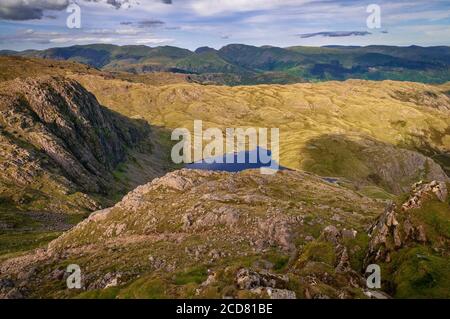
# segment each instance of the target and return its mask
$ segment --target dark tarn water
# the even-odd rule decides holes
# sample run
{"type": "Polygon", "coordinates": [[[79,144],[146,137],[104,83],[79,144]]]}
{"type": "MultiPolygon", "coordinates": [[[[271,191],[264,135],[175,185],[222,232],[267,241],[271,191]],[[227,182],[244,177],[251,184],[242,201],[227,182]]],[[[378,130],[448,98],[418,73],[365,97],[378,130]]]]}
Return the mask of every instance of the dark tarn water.
{"type": "MultiPolygon", "coordinates": [[[[271,151],[259,147],[251,151],[245,151],[222,155],[209,159],[213,163],[209,163],[204,160],[186,165],[186,168],[191,169],[233,172],[238,172],[249,169],[258,169],[264,167],[270,167],[272,162],[265,163],[266,161],[262,162],[260,154],[262,154],[263,160],[267,158],[272,159],[271,155],[271,151]],[[244,157],[245,159],[242,163],[238,163],[238,157],[244,157]],[[256,157],[256,161],[251,161],[251,156],[256,157]],[[227,161],[227,156],[231,157],[232,161],[227,161]]],[[[283,170],[288,169],[279,165],[278,169],[283,170]]],[[[278,165],[278,163],[274,161],[274,165],[278,165]]]]}

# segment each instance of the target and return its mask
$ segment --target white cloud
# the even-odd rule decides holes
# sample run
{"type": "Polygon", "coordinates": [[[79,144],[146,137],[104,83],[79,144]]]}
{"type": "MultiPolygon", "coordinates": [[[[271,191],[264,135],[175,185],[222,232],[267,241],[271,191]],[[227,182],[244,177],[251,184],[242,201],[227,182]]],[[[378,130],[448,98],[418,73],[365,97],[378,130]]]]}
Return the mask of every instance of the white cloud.
{"type": "Polygon", "coordinates": [[[422,20],[435,21],[443,19],[446,19],[450,17],[450,11],[443,10],[439,11],[433,10],[428,11],[410,12],[406,12],[396,13],[390,14],[384,17],[384,20],[390,23],[401,22],[409,21],[410,22],[414,20],[422,20]]]}
{"type": "Polygon", "coordinates": [[[296,5],[298,6],[307,2],[309,2],[305,0],[198,0],[194,1],[190,1],[190,6],[197,14],[205,16],[213,15],[232,12],[242,12],[249,11],[266,10],[281,7],[291,6],[296,5]]]}
{"type": "Polygon", "coordinates": [[[138,39],[134,42],[137,44],[142,45],[153,45],[158,44],[169,43],[174,41],[174,39],[166,38],[147,38],[145,39],[138,39]]]}
{"type": "MultiPolygon", "coordinates": [[[[366,6],[368,2],[361,2],[345,0],[213,0],[173,0],[171,4],[160,0],[135,0],[139,3],[126,10],[116,10],[109,0],[76,0],[82,7],[82,30],[70,30],[66,28],[67,13],[63,10],[59,11],[46,11],[50,8],[57,8],[70,0],[0,0],[0,21],[5,14],[5,8],[17,7],[26,3],[28,8],[39,9],[21,12],[22,16],[16,16],[16,20],[22,20],[28,15],[39,17],[43,12],[42,20],[26,21],[1,21],[7,28],[0,30],[0,47],[5,48],[42,48],[62,43],[99,42],[114,39],[113,43],[122,44],[143,44],[156,45],[162,43],[172,42],[176,45],[192,49],[204,45],[219,47],[231,43],[243,43],[255,45],[269,44],[277,46],[339,44],[416,44],[433,43],[448,44],[448,23],[444,20],[450,17],[449,4],[437,0],[417,1],[406,0],[394,3],[381,0],[374,2],[380,4],[382,11],[382,25],[389,33],[374,32],[370,37],[344,38],[316,38],[300,39],[297,34],[350,30],[371,31],[366,29],[366,6]],[[146,28],[140,28],[139,21],[149,21],[146,28]],[[431,29],[425,25],[445,25],[431,29]],[[34,32],[23,32],[32,27],[34,32]],[[45,19],[49,15],[53,15],[54,19],[45,19]],[[52,35],[49,31],[59,31],[52,35]]],[[[119,3],[125,1],[118,0],[112,2],[119,3]]]]}
{"type": "Polygon", "coordinates": [[[133,28],[129,27],[131,28],[120,28],[115,30],[115,34],[116,33],[120,35],[136,35],[140,33],[140,30],[136,29],[137,28],[133,28]]]}

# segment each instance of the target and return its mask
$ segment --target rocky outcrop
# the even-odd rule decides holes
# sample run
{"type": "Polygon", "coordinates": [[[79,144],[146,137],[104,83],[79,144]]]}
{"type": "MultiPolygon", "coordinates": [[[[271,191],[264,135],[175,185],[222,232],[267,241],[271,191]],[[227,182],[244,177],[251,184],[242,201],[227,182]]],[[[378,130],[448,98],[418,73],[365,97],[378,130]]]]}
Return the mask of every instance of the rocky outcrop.
{"type": "Polygon", "coordinates": [[[419,182],[413,185],[411,194],[407,200],[399,207],[394,203],[390,203],[383,213],[369,229],[370,240],[368,250],[365,261],[365,265],[374,262],[390,262],[392,253],[401,248],[416,243],[427,243],[427,236],[424,225],[417,223],[408,212],[412,210],[421,208],[425,201],[436,199],[443,203],[447,198],[447,187],[445,182],[433,181],[429,183],[419,182]]]}
{"type": "MultiPolygon", "coordinates": [[[[261,175],[257,169],[234,173],[182,169],[169,173],[132,191],[113,207],[95,213],[54,241],[42,252],[11,259],[0,264],[1,278],[13,280],[15,287],[25,286],[26,290],[20,290],[25,297],[42,290],[38,284],[59,276],[55,271],[68,259],[80,260],[80,267],[85,270],[83,287],[88,290],[116,287],[118,291],[136,281],[141,283],[147,276],[159,284],[170,285],[163,290],[177,296],[185,296],[188,292],[200,297],[269,298],[389,298],[392,292],[387,290],[388,283],[381,285],[388,294],[367,287],[364,271],[366,264],[389,262],[399,249],[428,244],[431,236],[427,232],[428,226],[417,222],[410,213],[417,212],[417,208],[402,209],[394,204],[389,205],[382,214],[385,202],[367,198],[347,188],[325,182],[320,177],[297,171],[281,171],[274,175],[261,175]],[[335,198],[347,204],[346,212],[337,209],[335,198]],[[370,228],[370,239],[365,233],[370,225],[368,220],[377,218],[377,222],[370,228]],[[27,283],[22,279],[30,276],[34,279],[27,283]],[[334,218],[338,210],[341,218],[334,218]],[[248,186],[258,183],[258,188],[248,186]]],[[[425,205],[429,199],[446,206],[446,183],[433,182],[416,184],[408,201],[425,205]]],[[[63,294],[55,284],[54,290],[63,294]]],[[[445,247],[445,241],[439,248],[445,247]]]]}
{"type": "Polygon", "coordinates": [[[347,238],[353,236],[355,231],[342,230],[338,230],[335,226],[331,225],[324,228],[321,235],[321,239],[328,242],[333,243],[336,255],[335,271],[338,272],[344,273],[352,270],[350,266],[348,249],[343,243],[343,237],[347,238]]]}
{"type": "MultiPolygon", "coordinates": [[[[296,271],[302,284],[304,298],[311,299],[341,299],[374,297],[370,295],[366,285],[366,281],[358,266],[355,265],[355,254],[360,254],[362,248],[354,244],[355,242],[357,231],[353,229],[343,229],[333,225],[327,225],[322,231],[319,237],[308,242],[307,247],[300,255],[295,264],[296,271]]],[[[375,291],[374,296],[380,296],[375,291]]]]}
{"type": "MultiPolygon", "coordinates": [[[[298,287],[298,280],[308,286],[310,295],[316,297],[320,295],[351,297],[351,293],[344,293],[347,281],[356,282],[348,287],[362,289],[359,279],[349,267],[351,252],[343,243],[355,237],[355,225],[364,225],[367,216],[377,217],[384,204],[379,201],[364,197],[352,190],[328,183],[318,176],[298,171],[281,171],[274,175],[261,175],[258,169],[234,173],[183,169],[169,173],[135,189],[113,207],[97,212],[55,240],[47,247],[45,260],[27,259],[11,259],[0,265],[0,270],[14,278],[31,264],[40,264],[39,281],[34,280],[28,284],[28,292],[38,293],[41,287],[32,285],[54,277],[53,272],[59,267],[53,266],[67,259],[80,260],[80,267],[85,270],[83,286],[89,289],[98,289],[117,284],[119,289],[135,280],[156,274],[170,284],[194,280],[189,285],[198,297],[215,296],[274,298],[305,298],[305,290],[298,287]],[[303,253],[309,243],[314,243],[317,229],[322,229],[325,222],[328,226],[318,240],[331,244],[333,259],[329,268],[316,275],[316,267],[323,265],[312,260],[297,273],[293,266],[296,256],[303,253]],[[340,220],[333,219],[337,197],[347,203],[351,222],[347,224],[345,215],[340,220]],[[338,292],[331,294],[315,290],[313,282],[323,281],[331,287],[339,285],[338,292]],[[122,276],[116,280],[116,274],[111,271],[112,267],[121,270],[122,276]]],[[[174,291],[185,288],[179,284],[165,291],[174,291]]],[[[179,296],[185,296],[186,291],[179,291],[179,296]]]]}
{"type": "Polygon", "coordinates": [[[369,245],[369,248],[365,263],[368,264],[372,261],[385,260],[389,261],[390,260],[388,248],[393,244],[394,247],[399,248],[402,244],[400,237],[399,223],[396,217],[396,205],[392,202],[380,217],[377,222],[373,225],[369,231],[371,238],[369,245]],[[392,242],[389,241],[393,238],[392,242]]]}
{"type": "Polygon", "coordinates": [[[292,250],[293,246],[294,235],[292,229],[292,222],[289,218],[277,216],[274,216],[259,223],[259,230],[267,236],[264,236],[268,239],[266,243],[260,243],[260,245],[263,244],[263,247],[267,245],[272,246],[276,245],[287,251],[292,250]]]}
{"type": "Polygon", "coordinates": [[[446,182],[450,181],[443,167],[432,158],[425,156],[421,152],[392,145],[373,138],[341,134],[330,134],[321,136],[310,141],[304,152],[311,159],[312,167],[305,167],[310,171],[327,176],[331,174],[344,177],[362,186],[373,185],[382,188],[390,193],[399,195],[409,191],[412,184],[420,179],[441,181],[446,182]],[[327,167],[323,171],[317,170],[315,163],[321,163],[325,160],[332,162],[340,163],[336,169],[327,167]]]}
{"type": "Polygon", "coordinates": [[[420,208],[424,200],[430,199],[434,196],[442,202],[445,202],[448,194],[447,188],[445,182],[441,181],[433,181],[430,183],[425,183],[421,181],[413,185],[412,190],[412,194],[408,200],[401,207],[402,211],[407,211],[416,208],[420,208]]]}
{"type": "Polygon", "coordinates": [[[260,287],[285,288],[288,281],[287,277],[278,275],[272,274],[266,271],[262,272],[257,272],[246,268],[242,268],[237,272],[236,277],[236,284],[239,289],[244,289],[248,290],[253,289],[260,287]]]}
{"type": "Polygon", "coordinates": [[[41,182],[54,184],[53,191],[62,195],[76,192],[93,193],[105,193],[112,185],[113,177],[111,173],[118,164],[126,160],[128,150],[136,146],[149,136],[150,129],[144,122],[128,119],[101,106],[93,95],[83,88],[78,82],[60,77],[44,77],[38,78],[18,79],[0,84],[0,184],[5,184],[32,188],[41,182]]]}
{"type": "Polygon", "coordinates": [[[143,123],[137,124],[126,118],[114,113],[99,105],[95,97],[75,81],[62,78],[45,77],[37,79],[18,80],[5,83],[2,87],[3,94],[0,101],[0,123],[4,125],[4,130],[38,150],[60,168],[72,182],[87,190],[98,191],[103,186],[109,171],[125,158],[126,149],[146,137],[149,129],[143,123]]]}
{"type": "Polygon", "coordinates": [[[268,297],[271,299],[296,299],[296,292],[286,289],[289,280],[287,276],[276,275],[265,271],[258,272],[247,268],[242,268],[237,272],[235,281],[238,288],[242,290],[246,290],[255,295],[262,297],[268,297]]]}

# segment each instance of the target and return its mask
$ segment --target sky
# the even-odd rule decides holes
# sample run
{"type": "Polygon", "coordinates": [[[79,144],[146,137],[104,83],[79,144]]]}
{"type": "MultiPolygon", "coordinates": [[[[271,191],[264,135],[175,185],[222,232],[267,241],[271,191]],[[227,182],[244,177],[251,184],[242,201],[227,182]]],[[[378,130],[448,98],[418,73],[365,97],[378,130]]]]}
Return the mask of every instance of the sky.
{"type": "Polygon", "coordinates": [[[259,46],[268,45],[283,47],[300,45],[309,46],[338,45],[397,45],[401,46],[418,45],[425,46],[450,45],[450,0],[391,1],[381,0],[358,1],[354,0],[217,0],[0,0],[0,49],[22,50],[29,49],[41,49],[93,43],[108,43],[122,45],[146,45],[151,46],[170,45],[194,50],[202,46],[218,48],[231,43],[240,43],[259,46]],[[80,9],[81,28],[68,28],[67,20],[73,13],[66,10],[71,3],[75,3],[80,9]],[[374,11],[368,10],[368,5],[376,5],[380,10],[379,21],[379,25],[367,23],[368,16],[374,17],[374,11]]]}

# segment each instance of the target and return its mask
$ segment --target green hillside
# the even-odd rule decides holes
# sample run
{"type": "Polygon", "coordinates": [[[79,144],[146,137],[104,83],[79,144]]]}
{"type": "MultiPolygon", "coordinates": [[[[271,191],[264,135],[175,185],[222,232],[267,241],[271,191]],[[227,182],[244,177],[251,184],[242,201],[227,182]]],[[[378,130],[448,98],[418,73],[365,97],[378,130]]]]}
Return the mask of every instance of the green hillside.
{"type": "Polygon", "coordinates": [[[245,85],[271,83],[281,84],[316,81],[356,79],[410,81],[428,83],[442,83],[450,80],[450,48],[445,46],[431,47],[411,46],[407,47],[385,46],[350,47],[341,46],[321,47],[293,47],[283,48],[268,46],[259,47],[239,44],[230,44],[218,50],[207,48],[200,48],[194,52],[171,46],[153,47],[128,45],[120,46],[105,44],[93,44],[49,49],[40,51],[32,50],[20,52],[1,51],[0,55],[15,55],[81,62],[97,68],[110,71],[123,71],[135,73],[144,73],[163,71],[192,74],[192,80],[196,82],[234,85],[245,84],[245,85]]]}

